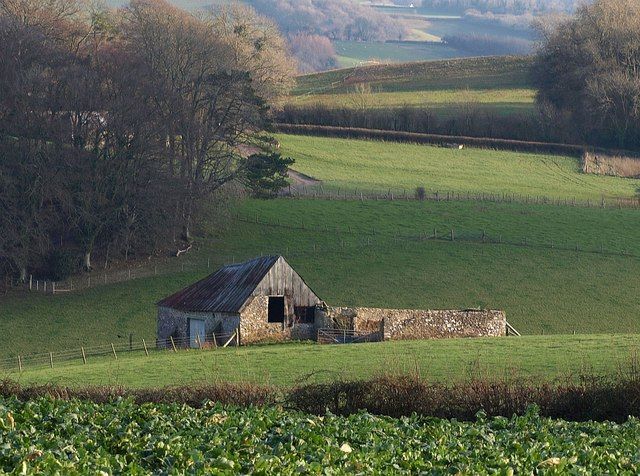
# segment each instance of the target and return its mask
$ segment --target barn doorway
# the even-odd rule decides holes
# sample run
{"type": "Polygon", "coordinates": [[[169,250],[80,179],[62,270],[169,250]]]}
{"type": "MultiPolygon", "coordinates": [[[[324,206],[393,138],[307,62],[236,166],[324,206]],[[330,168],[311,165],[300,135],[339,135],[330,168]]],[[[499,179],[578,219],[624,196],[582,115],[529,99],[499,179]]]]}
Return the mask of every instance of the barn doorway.
{"type": "Polygon", "coordinates": [[[284,296],[270,296],[268,303],[268,323],[283,323],[285,320],[285,300],[284,296]]]}
{"type": "Polygon", "coordinates": [[[198,319],[189,319],[189,325],[190,347],[193,348],[199,348],[204,344],[206,340],[205,325],[205,321],[198,319]]]}

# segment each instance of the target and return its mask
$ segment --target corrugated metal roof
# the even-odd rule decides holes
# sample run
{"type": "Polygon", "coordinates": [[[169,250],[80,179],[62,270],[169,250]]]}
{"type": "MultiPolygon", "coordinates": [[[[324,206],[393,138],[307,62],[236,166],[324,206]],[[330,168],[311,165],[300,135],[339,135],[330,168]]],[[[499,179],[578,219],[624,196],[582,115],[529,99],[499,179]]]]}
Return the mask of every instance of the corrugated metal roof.
{"type": "Polygon", "coordinates": [[[265,276],[281,256],[267,256],[254,259],[243,263],[226,266],[205,278],[160,301],[157,305],[184,311],[197,312],[225,312],[234,313],[239,312],[246,301],[265,276]]]}

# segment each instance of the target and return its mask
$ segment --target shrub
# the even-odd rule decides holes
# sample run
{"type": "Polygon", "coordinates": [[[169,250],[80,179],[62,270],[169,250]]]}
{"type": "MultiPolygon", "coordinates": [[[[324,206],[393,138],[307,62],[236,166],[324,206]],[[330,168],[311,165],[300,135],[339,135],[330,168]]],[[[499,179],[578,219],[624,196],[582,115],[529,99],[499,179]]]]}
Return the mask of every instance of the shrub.
{"type": "Polygon", "coordinates": [[[55,249],[49,256],[47,264],[47,269],[46,271],[49,278],[54,281],[63,281],[70,277],[77,269],[77,265],[78,261],[74,254],[67,250],[55,249]]]}

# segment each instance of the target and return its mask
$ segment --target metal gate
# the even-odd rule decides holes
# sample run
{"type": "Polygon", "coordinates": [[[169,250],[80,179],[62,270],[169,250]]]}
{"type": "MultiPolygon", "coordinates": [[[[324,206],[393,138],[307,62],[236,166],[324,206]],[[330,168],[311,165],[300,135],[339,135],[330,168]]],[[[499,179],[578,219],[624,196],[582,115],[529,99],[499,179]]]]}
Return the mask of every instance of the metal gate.
{"type": "Polygon", "coordinates": [[[318,330],[317,341],[321,344],[343,344],[352,343],[373,342],[377,342],[382,340],[380,332],[368,332],[340,329],[334,329],[327,328],[318,330]]]}

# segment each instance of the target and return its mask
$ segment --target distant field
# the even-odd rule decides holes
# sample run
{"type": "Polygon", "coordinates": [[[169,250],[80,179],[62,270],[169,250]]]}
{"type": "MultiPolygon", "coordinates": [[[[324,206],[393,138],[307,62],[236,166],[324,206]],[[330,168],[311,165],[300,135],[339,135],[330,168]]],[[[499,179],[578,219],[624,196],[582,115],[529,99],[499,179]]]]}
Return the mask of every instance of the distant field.
{"type": "Polygon", "coordinates": [[[121,354],[117,361],[108,357],[92,359],[86,366],[80,362],[60,364],[52,369],[46,368],[27,370],[20,375],[16,372],[6,376],[25,384],[54,382],[61,385],[79,386],[96,385],[123,385],[129,387],[154,387],[209,382],[251,382],[293,387],[296,383],[370,378],[387,373],[419,372],[424,379],[448,382],[456,382],[475,377],[499,378],[532,377],[546,381],[561,377],[568,377],[583,373],[611,374],[628,365],[634,355],[640,348],[640,337],[628,335],[613,336],[595,335],[591,336],[546,336],[515,338],[433,340],[429,341],[408,341],[332,346],[305,344],[275,345],[202,351],[183,351],[176,354],[167,351],[155,352],[148,357],[143,354],[121,354]]]}
{"type": "Polygon", "coordinates": [[[373,190],[402,189],[414,190],[418,186],[423,186],[430,190],[518,194],[573,199],[571,198],[599,200],[603,197],[636,197],[640,184],[639,180],[581,174],[577,159],[569,157],[477,149],[461,150],[411,144],[287,135],[281,135],[282,153],[296,159],[296,170],[324,181],[324,187],[373,190]]]}
{"type": "Polygon", "coordinates": [[[350,93],[328,94],[297,96],[290,99],[289,104],[297,106],[309,106],[320,105],[329,107],[367,109],[414,107],[427,108],[440,114],[453,114],[464,109],[476,108],[501,114],[530,113],[534,110],[535,92],[530,89],[462,89],[454,90],[450,89],[417,91],[413,92],[379,92],[373,90],[364,94],[356,92],[354,86],[354,91],[350,93]]]}
{"type": "Polygon", "coordinates": [[[343,69],[301,76],[297,79],[297,85],[293,92],[293,96],[317,94],[351,93],[355,84],[364,83],[369,84],[375,92],[412,92],[428,90],[491,89],[530,89],[529,70],[532,60],[527,57],[486,57],[427,62],[408,63],[396,65],[375,65],[343,69]]]}
{"type": "MultiPolygon", "coordinates": [[[[396,63],[400,62],[423,61],[465,57],[470,56],[459,50],[445,45],[430,41],[419,43],[392,43],[345,41],[334,41],[334,45],[338,58],[339,66],[345,68],[358,66],[368,62],[396,63]]],[[[427,38],[434,39],[428,36],[422,36],[422,40],[427,38]]]]}
{"type": "Polygon", "coordinates": [[[440,113],[455,113],[457,108],[473,106],[503,114],[530,113],[534,110],[535,92],[529,83],[528,70],[530,63],[529,58],[509,57],[475,58],[394,65],[378,65],[332,71],[299,77],[294,91],[288,100],[288,104],[299,107],[319,104],[330,107],[360,108],[405,107],[429,108],[440,113]],[[368,89],[366,93],[356,90],[363,83],[368,89]]]}

